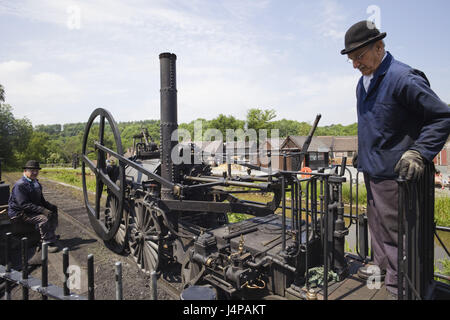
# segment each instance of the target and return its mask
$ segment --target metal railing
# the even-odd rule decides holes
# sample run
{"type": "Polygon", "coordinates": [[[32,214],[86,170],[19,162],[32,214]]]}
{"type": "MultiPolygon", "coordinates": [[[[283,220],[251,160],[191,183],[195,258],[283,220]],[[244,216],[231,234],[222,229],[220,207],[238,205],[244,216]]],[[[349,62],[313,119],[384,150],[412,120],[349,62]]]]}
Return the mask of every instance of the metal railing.
{"type": "MultiPolygon", "coordinates": [[[[292,192],[291,207],[283,201],[280,206],[284,218],[286,209],[292,210],[291,230],[297,224],[303,212],[305,221],[310,221],[313,227],[319,218],[324,221],[320,225],[320,230],[307,230],[305,245],[306,255],[305,264],[308,269],[308,246],[309,232],[317,232],[322,235],[323,257],[324,274],[331,270],[336,269],[336,261],[331,252],[343,246],[334,244],[340,239],[339,234],[347,234],[352,224],[356,226],[356,246],[357,260],[367,263],[371,258],[369,254],[370,247],[367,217],[365,212],[359,213],[360,205],[358,200],[359,180],[359,170],[356,175],[356,200],[353,199],[353,183],[352,174],[349,169],[344,166],[336,166],[336,172],[346,170],[349,175],[350,198],[349,211],[344,213],[342,194],[342,180],[327,174],[298,172],[297,174],[310,177],[303,179],[294,179],[290,185],[286,185],[282,190],[292,192]],[[336,221],[347,218],[349,222],[337,228],[336,221]],[[300,182],[305,182],[307,187],[302,190],[300,182]],[[334,197],[331,188],[336,190],[334,197]],[[306,201],[302,207],[302,199],[306,201]]],[[[403,225],[398,228],[405,231],[399,236],[399,252],[405,253],[399,262],[398,272],[399,283],[404,283],[403,288],[399,285],[399,299],[430,299],[437,278],[450,281],[450,277],[434,272],[434,236],[438,241],[449,257],[449,251],[436,231],[450,232],[450,228],[436,225],[434,221],[434,168],[432,164],[426,167],[424,178],[414,184],[398,178],[399,192],[399,220],[403,225]]],[[[325,301],[328,297],[328,280],[326,276],[323,280],[322,294],[325,301]]],[[[308,273],[305,274],[307,288],[308,286],[308,273]]],[[[283,225],[287,224],[283,219],[283,225]]]]}
{"type": "MultiPolygon", "coordinates": [[[[8,232],[5,239],[5,259],[6,265],[0,265],[0,278],[5,279],[5,287],[4,300],[11,300],[12,296],[12,288],[14,284],[22,286],[22,300],[29,300],[29,290],[37,292],[41,295],[41,300],[46,300],[50,298],[58,300],[95,300],[94,273],[94,257],[91,253],[87,257],[87,296],[71,293],[69,283],[70,278],[69,271],[69,249],[65,247],[62,251],[63,258],[62,261],[62,272],[64,279],[62,288],[48,282],[48,243],[44,242],[41,247],[41,279],[34,278],[29,275],[28,252],[28,239],[24,237],[20,239],[21,247],[21,271],[14,270],[11,266],[12,243],[13,239],[12,233],[8,232]]],[[[123,300],[122,270],[122,262],[115,262],[115,293],[116,300],[123,300]]],[[[152,288],[151,300],[157,300],[156,289],[156,272],[151,273],[151,284],[152,288]]]]}
{"type": "MultiPolygon", "coordinates": [[[[410,300],[432,299],[436,285],[435,277],[442,279],[449,280],[448,276],[437,274],[434,271],[434,237],[436,237],[449,257],[449,252],[445,245],[437,233],[437,230],[449,232],[449,228],[436,226],[434,219],[434,167],[432,163],[425,167],[423,177],[416,182],[407,181],[402,178],[397,179],[399,187],[398,244],[398,299],[401,300],[405,299],[410,300]]],[[[450,286],[446,290],[450,290],[450,286]]]]}

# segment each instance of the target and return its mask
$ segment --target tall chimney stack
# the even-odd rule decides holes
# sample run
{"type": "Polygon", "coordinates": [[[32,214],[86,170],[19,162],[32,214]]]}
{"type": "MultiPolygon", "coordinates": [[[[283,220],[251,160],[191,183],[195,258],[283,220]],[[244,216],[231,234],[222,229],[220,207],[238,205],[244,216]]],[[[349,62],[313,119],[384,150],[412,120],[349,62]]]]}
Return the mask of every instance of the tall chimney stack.
{"type": "MultiPolygon", "coordinates": [[[[176,77],[176,55],[171,53],[162,53],[159,55],[160,63],[160,76],[161,80],[160,99],[161,103],[160,116],[161,114],[160,123],[161,163],[161,176],[169,181],[176,182],[175,169],[171,157],[172,149],[178,144],[178,139],[171,141],[172,133],[178,128],[177,117],[177,100],[176,77]]],[[[174,199],[173,190],[162,186],[161,193],[161,199],[174,199]]]]}

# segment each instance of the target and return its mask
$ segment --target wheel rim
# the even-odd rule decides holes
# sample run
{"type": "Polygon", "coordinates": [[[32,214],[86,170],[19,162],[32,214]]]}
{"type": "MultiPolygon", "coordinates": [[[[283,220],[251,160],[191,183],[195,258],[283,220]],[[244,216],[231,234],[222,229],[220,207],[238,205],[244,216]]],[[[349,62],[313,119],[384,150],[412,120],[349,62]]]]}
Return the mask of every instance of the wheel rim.
{"type": "Polygon", "coordinates": [[[130,211],[130,225],[129,244],[130,252],[138,265],[142,271],[148,274],[152,271],[156,271],[158,269],[160,262],[160,252],[161,240],[156,240],[155,238],[161,238],[161,220],[156,210],[152,209],[151,204],[141,199],[135,200],[134,209],[130,211]]]}
{"type": "Polygon", "coordinates": [[[105,120],[107,120],[113,134],[118,154],[123,154],[123,150],[120,136],[117,125],[111,114],[106,109],[98,108],[91,115],[86,125],[83,139],[82,154],[82,181],[85,204],[90,222],[94,230],[103,240],[108,241],[114,238],[120,227],[123,215],[124,201],[124,165],[119,162],[118,166],[119,170],[117,179],[111,179],[107,173],[106,162],[106,153],[102,150],[95,147],[95,143],[89,147],[97,151],[97,163],[88,158],[88,137],[95,119],[100,116],[98,139],[99,145],[104,145],[105,141],[105,120]],[[105,186],[108,194],[113,194],[117,199],[117,210],[115,210],[114,223],[110,224],[106,223],[105,212],[101,207],[102,194],[105,186]],[[95,174],[96,182],[95,203],[93,206],[89,201],[86,179],[86,166],[95,174]]]}

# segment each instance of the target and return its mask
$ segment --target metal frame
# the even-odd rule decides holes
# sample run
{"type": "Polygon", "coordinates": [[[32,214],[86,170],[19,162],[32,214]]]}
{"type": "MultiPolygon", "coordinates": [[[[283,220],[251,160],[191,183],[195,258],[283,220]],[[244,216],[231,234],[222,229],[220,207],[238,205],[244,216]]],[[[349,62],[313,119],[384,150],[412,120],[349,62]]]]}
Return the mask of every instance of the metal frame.
{"type": "MultiPolygon", "coordinates": [[[[203,212],[220,213],[235,212],[263,216],[273,213],[278,208],[282,208],[281,221],[282,226],[281,239],[281,252],[275,257],[266,256],[259,262],[249,260],[241,263],[256,268],[269,261],[288,272],[299,272],[296,268],[285,261],[289,259],[297,259],[300,253],[306,253],[305,266],[306,280],[308,276],[309,261],[308,257],[310,234],[321,241],[323,252],[324,279],[323,292],[324,299],[328,299],[328,270],[338,271],[339,277],[345,277],[348,271],[344,254],[344,240],[352,223],[357,223],[357,252],[362,261],[368,261],[367,228],[359,229],[359,225],[364,223],[364,215],[359,215],[357,199],[356,204],[356,215],[353,215],[353,193],[350,198],[350,215],[345,214],[342,196],[342,183],[345,182],[346,158],[342,160],[341,172],[324,172],[304,173],[286,170],[287,157],[300,156],[300,164],[307,151],[320,117],[318,114],[300,153],[280,153],[283,157],[283,170],[271,171],[271,152],[268,152],[269,164],[268,169],[243,162],[237,162],[251,169],[255,169],[268,173],[263,177],[233,177],[231,173],[231,163],[228,162],[228,170],[220,177],[195,171],[192,164],[175,165],[170,157],[177,140],[172,136],[178,126],[177,121],[176,56],[170,52],[159,55],[161,71],[161,121],[160,174],[147,170],[132,159],[125,159],[121,150],[120,136],[113,118],[106,110],[100,108],[95,110],[88,121],[83,142],[83,189],[90,219],[95,231],[105,240],[111,239],[117,231],[122,215],[125,200],[134,201],[136,195],[148,197],[155,206],[160,209],[164,223],[170,231],[172,237],[181,237],[177,232],[178,212],[203,212]],[[99,220],[100,198],[105,184],[109,193],[115,194],[119,198],[120,207],[116,212],[115,224],[108,230],[99,220]],[[219,188],[221,186],[237,186],[249,188],[248,192],[274,192],[274,199],[268,203],[239,200],[232,193],[243,193],[247,191],[229,192],[219,188]],[[144,183],[139,187],[126,185],[123,172],[127,166],[148,177],[149,182],[159,184],[160,190],[155,192],[146,190],[144,183]],[[100,116],[99,140],[93,144],[98,153],[98,159],[96,167],[87,157],[86,148],[88,133],[96,116],[100,116]],[[85,181],[85,165],[89,166],[96,176],[97,186],[95,210],[88,204],[85,181]],[[118,158],[120,171],[120,186],[109,176],[105,167],[105,154],[118,158]],[[104,125],[105,117],[111,125],[118,150],[112,150],[104,145],[104,125]],[[286,194],[291,191],[291,227],[289,231],[295,241],[288,241],[286,234],[288,228],[286,194]],[[301,223],[303,212],[305,216],[306,240],[302,242],[303,231],[301,223]],[[320,210],[318,210],[317,185],[320,181],[320,210]],[[195,192],[199,190],[207,199],[197,197],[195,192]],[[298,174],[309,175],[309,178],[297,179],[298,174]],[[306,196],[306,206],[302,207],[302,195],[306,196]],[[186,173],[180,175],[182,169],[196,174],[186,173]],[[350,223],[346,226],[344,218],[350,218],[350,223]],[[302,182],[306,182],[306,189],[302,190],[302,182]],[[127,197],[123,196],[127,187],[127,197]],[[222,203],[226,199],[230,203],[222,203]]],[[[206,270],[214,277],[214,265],[205,261],[206,270]]],[[[431,194],[423,198],[427,205],[434,202],[431,194]]],[[[413,232],[424,231],[408,221],[408,227],[415,228],[413,232]]],[[[432,227],[429,223],[422,227],[429,234],[432,227]]],[[[202,263],[203,254],[210,254],[203,250],[198,259],[202,263]]],[[[352,176],[350,171],[350,191],[352,194],[352,176]]],[[[157,241],[164,240],[157,235],[153,235],[157,241]]],[[[191,145],[191,159],[195,157],[191,145]]],[[[356,195],[358,197],[358,171],[356,195]]],[[[233,256],[243,254],[241,250],[233,256]]],[[[199,235],[191,234],[191,239],[199,235]]],[[[429,255],[426,262],[430,263],[429,255]]]]}
{"type": "MultiPolygon", "coordinates": [[[[425,168],[422,178],[415,182],[411,182],[401,178],[397,179],[399,187],[399,207],[398,224],[399,228],[398,239],[399,246],[398,251],[398,299],[401,300],[405,299],[410,300],[432,299],[436,285],[434,277],[450,280],[448,276],[439,275],[434,273],[434,237],[436,236],[446,252],[449,256],[448,250],[437,234],[434,219],[434,164],[428,164],[425,168]]],[[[450,293],[450,286],[441,282],[441,286],[449,288],[445,289],[450,293]]],[[[448,228],[440,227],[439,229],[443,231],[448,231],[448,228]]]]}
{"type": "MultiPolygon", "coordinates": [[[[30,277],[28,273],[28,262],[27,258],[28,244],[28,239],[25,237],[21,238],[21,249],[22,271],[18,271],[11,268],[11,246],[13,237],[9,231],[6,235],[6,249],[5,251],[6,265],[0,265],[0,277],[6,280],[5,292],[5,300],[11,300],[11,285],[15,283],[22,287],[22,300],[29,300],[29,289],[41,294],[43,300],[50,298],[58,300],[95,300],[94,277],[94,257],[90,254],[87,258],[87,266],[88,274],[87,278],[88,286],[88,297],[71,293],[68,285],[69,275],[67,271],[69,266],[69,248],[63,248],[63,271],[64,277],[63,288],[52,284],[48,282],[48,244],[44,242],[41,248],[42,255],[41,256],[42,269],[41,280],[33,277],[30,277]]],[[[123,299],[122,279],[122,265],[118,261],[115,266],[116,270],[115,278],[116,284],[116,299],[119,300],[123,299]]]]}

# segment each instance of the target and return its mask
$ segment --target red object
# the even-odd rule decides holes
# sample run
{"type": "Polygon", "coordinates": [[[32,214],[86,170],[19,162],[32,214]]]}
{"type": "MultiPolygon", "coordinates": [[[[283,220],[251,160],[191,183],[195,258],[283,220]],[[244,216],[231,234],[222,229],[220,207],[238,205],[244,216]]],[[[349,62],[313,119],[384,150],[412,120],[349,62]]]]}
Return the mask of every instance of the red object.
{"type": "MultiPolygon", "coordinates": [[[[312,170],[308,167],[304,167],[299,171],[302,172],[312,172],[312,170]]],[[[306,174],[302,174],[301,177],[303,178],[307,178],[311,176],[312,175],[306,174]]]]}

